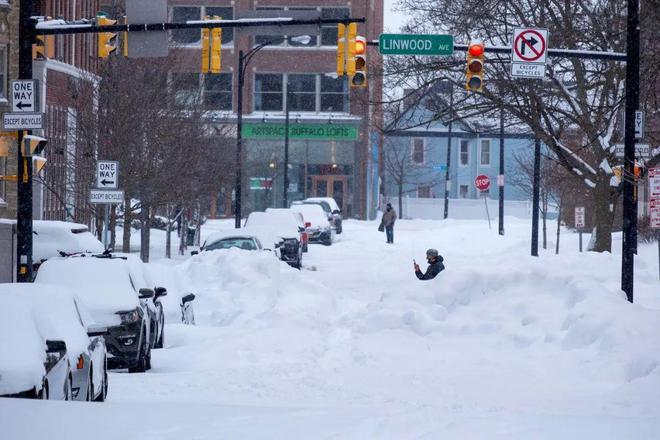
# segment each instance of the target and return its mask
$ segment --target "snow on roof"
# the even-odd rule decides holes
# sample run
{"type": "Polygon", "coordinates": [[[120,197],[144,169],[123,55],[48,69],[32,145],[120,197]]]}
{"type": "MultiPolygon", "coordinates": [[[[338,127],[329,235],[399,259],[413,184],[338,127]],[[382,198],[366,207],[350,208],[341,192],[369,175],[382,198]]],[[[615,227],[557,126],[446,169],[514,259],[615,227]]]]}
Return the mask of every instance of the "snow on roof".
{"type": "Polygon", "coordinates": [[[324,210],[320,205],[312,204],[298,204],[296,205],[292,205],[291,209],[295,211],[300,212],[303,216],[305,222],[309,222],[314,227],[325,227],[329,226],[328,220],[324,210]]]}

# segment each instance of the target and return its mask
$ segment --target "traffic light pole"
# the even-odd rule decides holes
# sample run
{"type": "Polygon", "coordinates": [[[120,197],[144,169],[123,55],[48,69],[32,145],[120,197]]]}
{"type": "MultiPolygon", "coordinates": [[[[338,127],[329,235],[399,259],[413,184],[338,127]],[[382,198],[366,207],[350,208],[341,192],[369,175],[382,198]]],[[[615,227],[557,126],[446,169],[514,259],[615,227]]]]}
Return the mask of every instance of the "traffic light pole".
{"type": "Polygon", "coordinates": [[[636,215],[634,191],[635,191],[635,175],[634,171],[635,151],[635,113],[639,107],[639,87],[640,45],[639,14],[639,0],[628,0],[627,21],[626,79],[625,84],[626,95],[625,100],[625,125],[624,148],[623,193],[623,230],[621,289],[625,292],[629,302],[633,303],[634,275],[634,262],[636,215]]]}
{"type": "MultiPolygon", "coordinates": [[[[32,161],[30,156],[24,156],[22,150],[24,131],[18,130],[17,159],[17,282],[32,282],[33,239],[32,178],[32,161]]],[[[33,14],[32,0],[20,0],[19,30],[19,79],[32,79],[32,45],[35,37],[33,24],[31,18],[33,14]]],[[[28,130],[27,135],[32,134],[28,130]]]]}
{"type": "Polygon", "coordinates": [[[538,243],[539,221],[540,186],[540,171],[541,149],[541,144],[539,136],[535,136],[534,162],[533,175],[533,193],[532,216],[532,226],[531,249],[531,256],[538,256],[538,243]]]}
{"type": "Polygon", "coordinates": [[[504,163],[504,110],[503,106],[500,106],[500,132],[499,159],[499,173],[501,181],[498,181],[499,193],[499,235],[504,235],[504,163]]]}
{"type": "Polygon", "coordinates": [[[244,69],[244,54],[242,50],[239,50],[238,75],[237,85],[238,90],[237,103],[237,134],[236,155],[235,188],[235,228],[238,229],[241,227],[242,191],[242,129],[243,103],[244,69]]]}

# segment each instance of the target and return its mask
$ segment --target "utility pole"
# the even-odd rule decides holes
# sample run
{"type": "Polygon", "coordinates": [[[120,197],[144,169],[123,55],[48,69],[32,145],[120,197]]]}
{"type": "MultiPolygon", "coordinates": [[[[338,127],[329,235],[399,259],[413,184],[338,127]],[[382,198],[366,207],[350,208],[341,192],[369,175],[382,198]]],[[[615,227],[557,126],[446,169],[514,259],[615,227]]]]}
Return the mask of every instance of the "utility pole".
{"type": "Polygon", "coordinates": [[[500,106],[500,128],[499,163],[499,177],[498,181],[499,193],[499,235],[504,235],[504,110],[503,106],[500,106]]]}
{"type": "Polygon", "coordinates": [[[533,182],[533,194],[532,219],[531,256],[538,256],[538,241],[539,219],[540,180],[540,171],[541,149],[541,144],[540,139],[537,134],[535,137],[534,161],[533,182]]]}
{"type": "Polygon", "coordinates": [[[625,88],[626,92],[625,101],[625,136],[623,182],[623,230],[621,289],[625,292],[629,302],[633,303],[634,277],[634,265],[636,214],[634,193],[635,187],[634,163],[635,159],[635,113],[639,107],[639,72],[640,60],[639,0],[628,0],[627,21],[626,72],[625,88]]]}
{"type": "Polygon", "coordinates": [[[452,140],[453,106],[453,82],[449,80],[450,93],[449,116],[448,134],[447,141],[446,173],[445,178],[445,187],[444,210],[444,219],[448,219],[448,202],[449,194],[450,174],[451,152],[452,140]]]}
{"type": "MultiPolygon", "coordinates": [[[[23,155],[22,146],[25,132],[19,129],[18,133],[17,164],[17,254],[18,258],[17,267],[17,282],[32,282],[33,234],[32,183],[32,157],[23,155]]],[[[19,79],[32,79],[32,45],[35,38],[33,17],[33,0],[20,0],[19,30],[19,79]]],[[[32,131],[27,131],[28,136],[32,131]]]]}
{"type": "Polygon", "coordinates": [[[236,153],[235,189],[235,228],[238,229],[241,227],[241,212],[242,206],[241,197],[242,187],[241,189],[242,173],[242,127],[243,105],[244,68],[244,54],[242,50],[239,50],[238,74],[237,87],[238,91],[237,102],[237,130],[236,153]]]}
{"type": "Polygon", "coordinates": [[[288,175],[289,153],[289,137],[290,115],[290,103],[291,93],[290,95],[288,80],[286,86],[287,87],[286,96],[285,111],[284,148],[283,181],[283,208],[288,208],[288,195],[289,179],[288,175]]]}

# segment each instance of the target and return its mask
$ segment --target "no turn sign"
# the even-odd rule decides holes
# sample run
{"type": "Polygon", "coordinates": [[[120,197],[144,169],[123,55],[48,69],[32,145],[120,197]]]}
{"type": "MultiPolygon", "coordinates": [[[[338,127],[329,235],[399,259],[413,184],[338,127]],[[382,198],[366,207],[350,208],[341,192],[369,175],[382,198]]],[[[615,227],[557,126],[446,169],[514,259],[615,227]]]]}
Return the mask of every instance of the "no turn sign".
{"type": "Polygon", "coordinates": [[[512,63],[512,77],[542,78],[545,76],[545,66],[548,44],[548,30],[539,28],[514,28],[512,51],[511,55],[512,63]]]}

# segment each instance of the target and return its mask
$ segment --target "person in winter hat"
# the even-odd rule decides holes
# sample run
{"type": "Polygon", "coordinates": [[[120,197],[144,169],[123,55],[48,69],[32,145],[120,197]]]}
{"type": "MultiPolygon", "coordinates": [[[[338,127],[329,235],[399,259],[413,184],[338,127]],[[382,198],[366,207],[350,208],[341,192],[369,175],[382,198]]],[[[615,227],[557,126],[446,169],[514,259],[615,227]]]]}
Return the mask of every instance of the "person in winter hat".
{"type": "Polygon", "coordinates": [[[435,249],[428,249],[426,253],[427,261],[429,265],[425,273],[422,272],[418,264],[414,261],[414,268],[416,276],[420,280],[429,280],[435,278],[439,273],[445,269],[443,262],[443,257],[439,255],[438,251],[435,249]]]}
{"type": "Polygon", "coordinates": [[[393,229],[397,216],[396,211],[392,207],[391,203],[387,203],[386,210],[383,215],[381,223],[381,226],[385,228],[387,243],[393,243],[393,229]]]}

